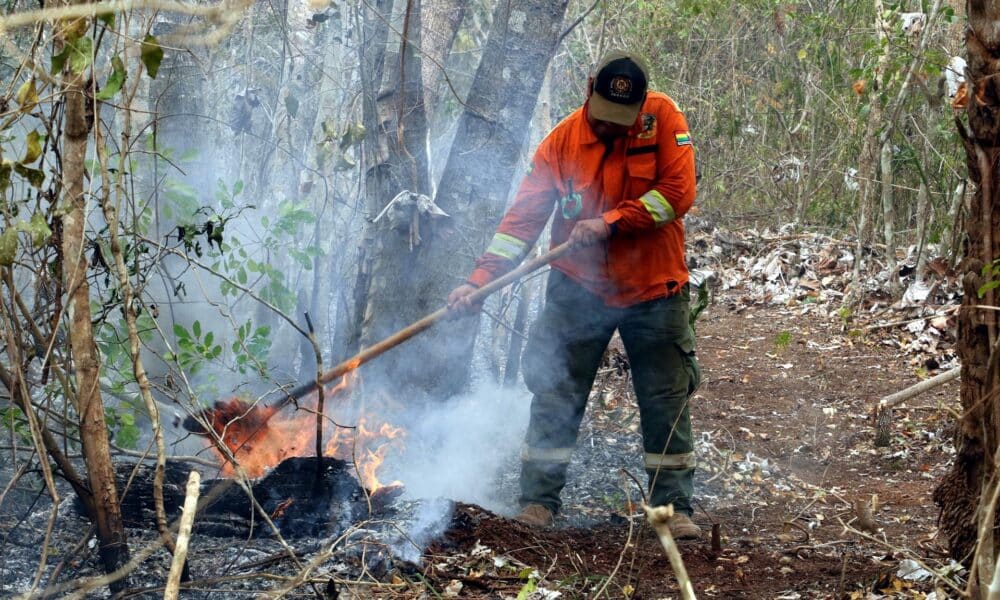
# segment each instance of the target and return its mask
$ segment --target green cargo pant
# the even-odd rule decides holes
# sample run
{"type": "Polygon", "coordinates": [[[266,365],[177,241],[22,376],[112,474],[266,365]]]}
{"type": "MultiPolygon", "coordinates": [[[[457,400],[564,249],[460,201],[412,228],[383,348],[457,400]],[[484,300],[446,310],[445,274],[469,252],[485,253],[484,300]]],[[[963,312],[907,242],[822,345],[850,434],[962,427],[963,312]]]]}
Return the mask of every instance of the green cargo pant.
{"type": "Polygon", "coordinates": [[[673,503],[676,510],[690,514],[695,462],[688,399],[700,382],[700,370],[694,354],[694,333],[689,324],[689,292],[687,286],[670,296],[623,308],[608,307],[603,300],[556,270],[550,271],[545,308],[532,328],[522,360],[526,385],[534,395],[522,461],[520,505],[538,503],[557,513],[561,505],[559,495],[566,482],[566,471],[601,358],[616,328],[619,332],[629,358],[640,414],[646,468],[650,483],[650,501],[653,506],[673,503]]]}

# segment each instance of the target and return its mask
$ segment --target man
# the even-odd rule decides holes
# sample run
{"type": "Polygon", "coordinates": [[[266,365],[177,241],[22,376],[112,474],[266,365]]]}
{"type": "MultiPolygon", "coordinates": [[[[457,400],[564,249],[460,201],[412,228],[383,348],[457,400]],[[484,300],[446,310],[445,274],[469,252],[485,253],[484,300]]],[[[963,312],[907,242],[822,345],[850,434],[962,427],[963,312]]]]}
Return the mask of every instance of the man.
{"type": "Polygon", "coordinates": [[[698,538],[701,530],[690,520],[695,458],[687,400],[700,381],[689,314],[688,275],[684,258],[684,230],[680,219],[691,206],[696,195],[694,153],[686,119],[671,98],[657,92],[647,92],[648,68],[634,53],[617,51],[606,54],[589,80],[586,103],[556,127],[540,145],[513,204],[467,282],[450,293],[447,304],[455,311],[474,310],[466,296],[514,267],[525,257],[555,208],[551,237],[553,246],[568,240],[577,248],[552,263],[544,310],[533,327],[523,358],[525,382],[534,395],[521,470],[520,520],[539,526],[550,525],[561,504],[559,495],[566,482],[566,471],[600,360],[616,328],[619,332],[630,359],[639,408],[652,506],[673,503],[676,513],[669,525],[675,538],[698,538]]]}

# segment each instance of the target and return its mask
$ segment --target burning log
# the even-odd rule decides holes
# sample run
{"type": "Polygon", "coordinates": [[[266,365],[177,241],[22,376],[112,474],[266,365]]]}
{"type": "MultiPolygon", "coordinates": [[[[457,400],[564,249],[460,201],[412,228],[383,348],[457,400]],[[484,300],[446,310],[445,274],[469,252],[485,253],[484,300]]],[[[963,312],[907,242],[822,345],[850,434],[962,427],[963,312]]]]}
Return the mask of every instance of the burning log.
{"type": "MultiPolygon", "coordinates": [[[[352,474],[353,466],[345,461],[330,457],[292,457],[283,461],[264,476],[253,481],[251,487],[254,497],[285,537],[338,535],[352,524],[368,516],[368,504],[364,490],[352,474]]],[[[227,489],[201,507],[195,521],[194,534],[221,537],[269,536],[273,533],[260,519],[245,491],[225,479],[208,479],[201,482],[200,495],[207,499],[218,484],[226,485],[227,489]]],[[[154,525],[153,467],[142,463],[122,499],[121,510],[126,527],[148,528],[154,525]]],[[[164,481],[164,504],[169,520],[177,519],[184,501],[189,465],[168,461],[164,481]]],[[[135,464],[126,464],[118,468],[118,480],[123,491],[135,464]]]]}

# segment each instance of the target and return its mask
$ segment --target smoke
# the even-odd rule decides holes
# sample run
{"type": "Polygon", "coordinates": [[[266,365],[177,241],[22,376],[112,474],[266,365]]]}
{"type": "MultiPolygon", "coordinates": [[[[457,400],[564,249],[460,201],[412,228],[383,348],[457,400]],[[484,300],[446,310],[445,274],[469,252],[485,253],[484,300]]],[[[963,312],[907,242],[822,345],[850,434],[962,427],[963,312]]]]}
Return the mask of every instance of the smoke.
{"type": "Polygon", "coordinates": [[[406,561],[416,564],[420,564],[422,554],[426,547],[438,537],[447,525],[447,519],[453,505],[451,501],[441,498],[434,498],[421,503],[415,516],[408,526],[405,536],[395,541],[392,545],[393,553],[398,557],[406,561]]]}
{"type": "Polygon", "coordinates": [[[406,451],[388,458],[385,468],[390,477],[404,481],[407,497],[417,499],[447,498],[451,500],[477,504],[491,510],[502,511],[512,506],[516,498],[503,492],[500,478],[518,454],[527,426],[530,402],[528,393],[523,389],[504,389],[491,384],[482,386],[474,392],[422,410],[406,424],[407,432],[406,451]]]}

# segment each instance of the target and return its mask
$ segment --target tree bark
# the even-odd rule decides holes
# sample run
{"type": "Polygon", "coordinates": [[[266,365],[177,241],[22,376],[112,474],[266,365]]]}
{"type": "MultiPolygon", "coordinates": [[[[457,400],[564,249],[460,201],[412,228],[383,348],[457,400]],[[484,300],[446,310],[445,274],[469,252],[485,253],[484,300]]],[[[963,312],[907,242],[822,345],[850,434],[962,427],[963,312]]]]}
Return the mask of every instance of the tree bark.
{"type": "MultiPolygon", "coordinates": [[[[427,146],[427,129],[421,74],[420,38],[421,0],[397,0],[391,29],[400,34],[398,49],[386,53],[382,84],[375,103],[377,126],[374,136],[376,154],[368,172],[368,209],[370,218],[380,215],[389,202],[404,190],[425,195],[430,194],[427,146]]],[[[402,225],[386,215],[369,225],[369,237],[371,243],[369,291],[361,321],[361,344],[368,347],[431,311],[414,310],[410,292],[417,284],[420,245],[430,223],[416,212],[402,225]]],[[[369,367],[366,382],[377,383],[385,376],[392,376],[394,371],[383,362],[369,367]]]]}
{"type": "Polygon", "coordinates": [[[884,240],[886,247],[885,257],[888,274],[887,284],[889,292],[894,298],[899,296],[902,290],[899,282],[895,240],[895,225],[896,215],[893,190],[894,180],[894,173],[892,161],[892,144],[890,139],[885,139],[882,144],[880,152],[881,198],[882,207],[884,240]]]}
{"type": "MultiPolygon", "coordinates": [[[[941,527],[948,540],[951,557],[970,563],[977,540],[977,526],[993,523],[994,516],[984,509],[989,499],[987,493],[995,474],[1000,424],[1000,380],[997,345],[997,311],[979,308],[983,305],[997,307],[995,294],[988,290],[981,299],[979,292],[985,283],[997,277],[983,277],[983,266],[992,265],[999,255],[1000,201],[996,187],[1000,154],[996,141],[1000,136],[1000,39],[1000,5],[982,0],[968,2],[968,27],[966,31],[970,98],[966,111],[968,131],[958,119],[965,146],[970,179],[977,184],[971,213],[965,223],[966,241],[965,257],[959,267],[963,277],[964,298],[958,320],[958,353],[961,360],[961,399],[964,411],[957,433],[956,458],[951,470],[934,491],[934,500],[941,510],[941,527]]],[[[982,550],[988,557],[996,554],[995,536],[989,535],[994,542],[982,550]]],[[[979,569],[980,583],[988,583],[991,574],[979,569]]]]}
{"type": "Polygon", "coordinates": [[[442,118],[443,99],[451,93],[450,84],[447,80],[446,61],[456,38],[460,26],[468,11],[469,0],[439,0],[434,3],[434,10],[425,10],[422,19],[423,26],[421,34],[423,54],[421,68],[425,91],[425,104],[427,108],[427,121],[433,126],[437,126],[432,131],[443,130],[445,125],[442,118]]]}
{"type": "MultiPolygon", "coordinates": [[[[84,195],[85,162],[88,138],[93,123],[88,117],[84,87],[86,80],[82,74],[74,74],[66,69],[63,86],[65,107],[62,159],[62,183],[66,213],[63,217],[63,279],[67,297],[65,304],[69,321],[70,346],[77,388],[81,445],[94,501],[94,515],[100,546],[100,555],[105,571],[110,573],[127,563],[128,549],[120,512],[99,381],[100,362],[93,336],[85,245],[86,199],[84,195]]],[[[128,588],[128,578],[121,578],[111,584],[112,591],[117,592],[128,588]]]]}
{"type": "MultiPolygon", "coordinates": [[[[430,312],[442,306],[449,291],[464,281],[476,257],[482,252],[505,210],[514,174],[524,143],[543,77],[553,53],[566,8],[566,2],[544,2],[537,0],[514,0],[497,4],[484,53],[457,127],[457,133],[434,201],[451,216],[424,239],[405,307],[399,314],[407,319],[430,312]]],[[[414,340],[391,366],[392,379],[409,383],[433,398],[446,398],[463,390],[467,383],[479,318],[469,317],[450,322],[414,340]]]]}
{"type": "MultiPolygon", "coordinates": [[[[370,219],[377,215],[381,205],[379,200],[385,174],[379,169],[379,144],[377,108],[376,103],[377,91],[380,87],[385,66],[386,45],[389,27],[384,17],[392,7],[394,0],[377,0],[359,7],[356,17],[356,27],[361,33],[361,42],[358,46],[359,58],[359,78],[362,90],[362,120],[367,133],[362,145],[362,157],[365,176],[365,210],[370,219]]],[[[358,248],[355,279],[351,295],[349,312],[346,294],[342,294],[337,322],[338,326],[334,347],[337,358],[343,359],[358,353],[362,332],[362,320],[369,293],[371,277],[371,249],[374,244],[375,228],[367,222],[358,248]]]]}

